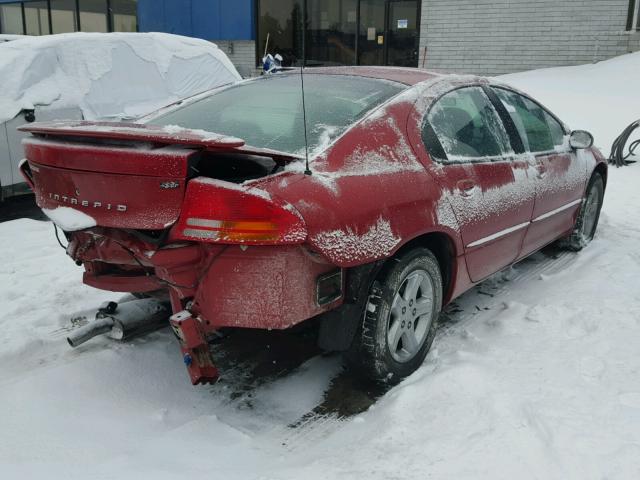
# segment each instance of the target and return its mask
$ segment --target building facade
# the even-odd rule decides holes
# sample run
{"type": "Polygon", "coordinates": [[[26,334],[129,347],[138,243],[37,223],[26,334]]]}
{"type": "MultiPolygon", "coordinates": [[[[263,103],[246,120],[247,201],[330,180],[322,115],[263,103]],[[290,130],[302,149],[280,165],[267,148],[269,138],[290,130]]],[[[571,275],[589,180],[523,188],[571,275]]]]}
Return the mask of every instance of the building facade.
{"type": "Polygon", "coordinates": [[[22,0],[0,0],[0,33],[36,35],[74,31],[160,31],[202,38],[217,43],[229,56],[244,76],[255,75],[264,52],[283,55],[285,65],[388,65],[421,67],[439,71],[491,75],[538,68],[594,62],[640,49],[640,0],[429,0],[22,0]]]}
{"type": "Polygon", "coordinates": [[[493,75],[549,67],[590,63],[635,51],[640,50],[640,37],[638,11],[640,0],[423,0],[420,46],[426,53],[425,67],[438,70],[493,75]]]}

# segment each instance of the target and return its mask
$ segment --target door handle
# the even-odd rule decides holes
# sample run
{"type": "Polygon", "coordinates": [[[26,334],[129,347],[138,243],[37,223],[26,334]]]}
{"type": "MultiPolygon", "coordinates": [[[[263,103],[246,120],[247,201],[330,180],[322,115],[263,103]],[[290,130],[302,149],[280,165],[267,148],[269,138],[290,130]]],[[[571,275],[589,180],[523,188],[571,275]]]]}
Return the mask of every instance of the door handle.
{"type": "Polygon", "coordinates": [[[463,196],[467,196],[467,197],[472,195],[476,187],[476,186],[475,182],[469,179],[464,179],[457,182],[457,187],[463,196]]]}
{"type": "Polygon", "coordinates": [[[547,166],[542,163],[540,163],[536,165],[535,168],[537,172],[537,177],[541,179],[545,177],[547,172],[547,166]]]}

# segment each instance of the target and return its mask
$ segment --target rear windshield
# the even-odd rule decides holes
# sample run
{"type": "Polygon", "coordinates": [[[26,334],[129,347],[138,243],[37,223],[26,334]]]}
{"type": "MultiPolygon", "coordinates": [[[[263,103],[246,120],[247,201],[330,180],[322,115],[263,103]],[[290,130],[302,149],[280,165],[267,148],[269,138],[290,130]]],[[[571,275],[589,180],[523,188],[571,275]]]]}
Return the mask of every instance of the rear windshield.
{"type": "MultiPolygon", "coordinates": [[[[198,129],[243,138],[247,145],[303,155],[304,151],[304,138],[300,74],[274,74],[218,90],[211,95],[151,119],[149,123],[165,126],[174,125],[190,129],[198,129]]],[[[305,74],[304,81],[309,150],[317,152],[327,146],[329,142],[369,111],[404,89],[405,85],[383,80],[341,75],[305,74]]]]}

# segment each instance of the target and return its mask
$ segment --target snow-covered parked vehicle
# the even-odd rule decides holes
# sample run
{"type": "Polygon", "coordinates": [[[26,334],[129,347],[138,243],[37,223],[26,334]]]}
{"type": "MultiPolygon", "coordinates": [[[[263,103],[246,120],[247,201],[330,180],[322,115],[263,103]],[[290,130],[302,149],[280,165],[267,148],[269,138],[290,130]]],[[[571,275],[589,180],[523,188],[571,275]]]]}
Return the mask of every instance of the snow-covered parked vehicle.
{"type": "Polygon", "coordinates": [[[308,144],[305,140],[300,72],[286,72],[221,88],[159,111],[133,124],[78,122],[34,124],[22,129],[33,135],[25,141],[27,161],[20,167],[35,193],[38,205],[66,233],[68,256],[85,267],[84,283],[104,290],[144,293],[170,299],[173,314],[170,321],[177,334],[193,384],[212,381],[219,376],[209,353],[207,335],[224,328],[286,329],[316,316],[320,323],[319,344],[326,349],[347,351],[350,361],[372,379],[394,382],[419,368],[430,348],[442,307],[483,279],[557,240],[578,251],[594,237],[607,179],[607,165],[588,132],[570,130],[543,106],[519,91],[484,78],[440,75],[413,69],[346,67],[313,69],[304,73],[308,144]]]}
{"type": "Polygon", "coordinates": [[[225,54],[216,45],[202,40],[161,33],[72,33],[37,37],[15,36],[3,36],[0,40],[0,158],[0,199],[26,190],[17,165],[24,157],[21,142],[25,135],[17,130],[18,126],[35,121],[70,120],[123,119],[141,116],[173,102],[216,87],[238,81],[241,77],[225,54]]]}
{"type": "Polygon", "coordinates": [[[4,34],[0,34],[0,44],[3,43],[16,40],[25,38],[25,36],[23,35],[4,34]]]}

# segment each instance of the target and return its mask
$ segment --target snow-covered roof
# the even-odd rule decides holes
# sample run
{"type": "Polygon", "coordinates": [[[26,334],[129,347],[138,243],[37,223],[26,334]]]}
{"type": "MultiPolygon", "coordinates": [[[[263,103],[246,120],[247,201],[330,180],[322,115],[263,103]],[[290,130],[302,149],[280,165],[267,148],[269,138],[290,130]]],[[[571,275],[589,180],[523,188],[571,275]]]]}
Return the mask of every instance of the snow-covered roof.
{"type": "Polygon", "coordinates": [[[230,60],[215,44],[202,40],[162,33],[72,33],[24,38],[0,44],[0,122],[13,118],[23,109],[30,109],[37,105],[45,105],[57,108],[78,106],[86,119],[133,117],[148,113],[162,106],[193,94],[240,80],[240,76],[230,60]]]}

